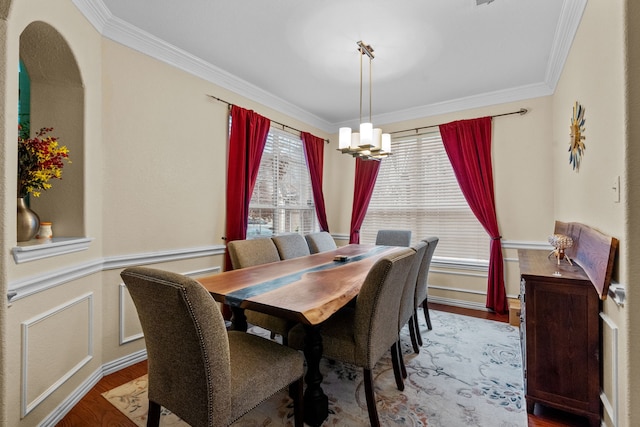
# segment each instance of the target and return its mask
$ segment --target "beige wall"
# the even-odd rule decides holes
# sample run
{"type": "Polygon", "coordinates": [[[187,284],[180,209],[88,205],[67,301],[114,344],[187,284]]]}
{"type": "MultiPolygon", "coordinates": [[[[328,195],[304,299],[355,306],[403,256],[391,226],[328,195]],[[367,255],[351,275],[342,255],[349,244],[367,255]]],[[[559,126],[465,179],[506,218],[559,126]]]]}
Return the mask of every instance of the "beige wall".
{"type": "MultiPolygon", "coordinates": [[[[553,159],[555,188],[555,216],[558,220],[583,222],[621,240],[613,278],[623,284],[629,284],[627,260],[626,217],[627,196],[624,191],[629,184],[626,178],[625,92],[625,51],[616,47],[624,45],[624,1],[591,0],[587,6],[553,98],[551,118],[553,129],[552,155],[553,159]],[[569,122],[576,100],[586,108],[586,149],[579,172],[574,171],[568,161],[569,133],[569,122]],[[616,193],[612,189],[617,176],[621,179],[622,192],[620,202],[615,202],[616,193]]],[[[624,374],[615,379],[612,374],[616,368],[625,373],[629,358],[627,306],[617,306],[610,298],[603,302],[603,359],[605,399],[611,404],[612,412],[604,411],[607,425],[613,425],[616,409],[620,412],[617,425],[626,425],[632,405],[626,404],[630,384],[624,374]],[[619,397],[614,402],[616,391],[619,397]],[[616,334],[618,342],[615,346],[616,334]]]]}
{"type": "MultiPolygon", "coordinates": [[[[4,174],[0,179],[3,195],[0,202],[2,256],[0,274],[3,292],[20,281],[47,282],[46,277],[78,271],[56,286],[1,307],[0,376],[0,425],[28,426],[50,418],[77,389],[101,376],[105,366],[139,353],[145,347],[130,303],[118,275],[124,266],[143,262],[178,272],[212,272],[221,267],[224,224],[227,106],[206,96],[211,94],[291,126],[327,138],[324,132],[102,37],[68,0],[22,0],[13,2],[7,21],[0,21],[0,68],[2,100],[0,107],[0,129],[6,141],[16,141],[17,67],[20,32],[33,21],[42,20],[57,30],[69,46],[81,73],[84,88],[82,160],[77,162],[84,180],[81,198],[85,235],[94,239],[88,250],[16,265],[10,254],[15,244],[15,143],[0,146],[4,174]],[[21,389],[26,388],[29,402],[53,384],[55,389],[20,420],[21,389]],[[25,363],[32,368],[24,384],[21,377],[25,363]],[[21,341],[25,330],[30,341],[21,341]],[[75,372],[61,383],[67,372],[75,372]]],[[[527,115],[496,118],[493,123],[493,161],[498,219],[505,246],[507,294],[518,295],[518,271],[515,247],[545,242],[555,219],[585,222],[623,240],[616,276],[621,283],[630,282],[626,260],[625,211],[632,186],[631,172],[625,169],[624,94],[625,74],[622,52],[608,47],[623,45],[623,3],[595,0],[590,1],[557,91],[553,96],[384,125],[385,130],[394,131],[528,108],[527,115]],[[568,120],[575,99],[587,107],[587,150],[581,171],[576,174],[568,166],[568,120]],[[620,174],[624,192],[621,204],[611,203],[610,180],[620,174]]],[[[349,233],[354,174],[352,158],[338,153],[335,135],[325,151],[325,195],[330,231],[341,236],[349,233]]],[[[430,277],[436,297],[483,307],[487,272],[469,272],[441,269],[430,277]]],[[[629,345],[627,311],[607,301],[603,309],[619,328],[621,374],[618,388],[621,413],[618,426],[630,426],[633,416],[626,403],[631,395],[625,374],[627,365],[634,374],[637,370],[627,355],[629,345]]],[[[615,362],[609,353],[605,368],[606,377],[615,362]]],[[[9,0],[0,0],[0,11],[7,10],[9,0]]]]}

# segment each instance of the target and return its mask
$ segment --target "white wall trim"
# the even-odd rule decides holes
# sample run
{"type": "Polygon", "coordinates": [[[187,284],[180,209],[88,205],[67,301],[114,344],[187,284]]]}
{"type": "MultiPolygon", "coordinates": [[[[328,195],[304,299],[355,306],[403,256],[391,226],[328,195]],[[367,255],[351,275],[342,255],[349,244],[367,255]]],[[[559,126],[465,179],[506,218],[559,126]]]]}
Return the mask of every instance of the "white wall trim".
{"type": "Polygon", "coordinates": [[[452,306],[471,309],[475,310],[486,311],[490,311],[485,307],[484,303],[480,303],[464,301],[455,299],[434,296],[428,295],[428,302],[439,304],[452,306]]]}
{"type": "Polygon", "coordinates": [[[22,338],[23,342],[22,351],[22,362],[21,379],[22,383],[21,406],[21,417],[24,417],[56,390],[90,361],[93,357],[93,293],[88,293],[71,300],[62,305],[58,306],[22,323],[22,338]],[[28,397],[29,373],[28,369],[29,351],[29,328],[63,311],[84,301],[88,301],[88,321],[87,354],[74,366],[38,396],[30,402],[27,401],[28,397]]]}
{"type": "MultiPolygon", "coordinates": [[[[105,37],[154,58],[292,117],[330,133],[336,133],[340,126],[351,126],[350,122],[330,123],[284,100],[186,52],[112,15],[101,0],[73,0],[74,4],[95,28],[105,37]]],[[[586,5],[586,0],[564,0],[563,5],[546,71],[544,82],[434,104],[371,117],[375,123],[383,124],[433,116],[458,111],[546,96],[553,94],[586,5]]]]}
{"type": "Polygon", "coordinates": [[[126,285],[120,282],[119,287],[119,346],[138,340],[144,337],[142,331],[136,334],[125,336],[126,315],[125,302],[128,294],[126,285]]]}
{"type": "Polygon", "coordinates": [[[75,237],[65,238],[54,237],[54,238],[45,240],[41,242],[31,242],[17,246],[12,248],[12,253],[16,264],[33,261],[40,259],[72,253],[88,249],[93,238],[81,237],[75,237]]]}
{"type": "Polygon", "coordinates": [[[558,21],[545,76],[545,81],[548,85],[551,91],[554,92],[559,80],[571,46],[587,4],[587,0],[565,0],[563,3],[560,16],[558,21]]]}
{"type": "Polygon", "coordinates": [[[618,327],[611,317],[601,312],[600,316],[603,321],[603,325],[607,327],[611,330],[612,338],[611,347],[610,351],[612,356],[610,377],[612,378],[612,395],[610,400],[603,389],[601,390],[600,397],[604,408],[612,422],[612,427],[617,427],[618,425],[619,414],[618,405],[618,362],[619,358],[618,351],[618,327]]]}
{"type": "Polygon", "coordinates": [[[133,353],[103,365],[98,369],[79,386],[39,424],[39,427],[55,427],[77,403],[105,376],[147,359],[147,353],[145,349],[133,353]]]}
{"type": "MultiPolygon", "coordinates": [[[[145,335],[141,332],[136,334],[125,336],[126,332],[125,330],[126,320],[125,300],[129,298],[126,286],[124,283],[120,283],[119,288],[119,346],[141,339],[145,335]]],[[[216,266],[184,273],[183,274],[190,277],[219,273],[221,270],[221,266],[216,266]]]]}
{"type": "Polygon", "coordinates": [[[152,264],[188,259],[225,254],[225,245],[213,245],[211,246],[179,249],[170,251],[161,251],[110,257],[88,261],[84,263],[57,270],[49,271],[33,276],[12,281],[8,285],[7,295],[9,303],[43,291],[98,272],[106,270],[125,268],[130,266],[152,264]]]}

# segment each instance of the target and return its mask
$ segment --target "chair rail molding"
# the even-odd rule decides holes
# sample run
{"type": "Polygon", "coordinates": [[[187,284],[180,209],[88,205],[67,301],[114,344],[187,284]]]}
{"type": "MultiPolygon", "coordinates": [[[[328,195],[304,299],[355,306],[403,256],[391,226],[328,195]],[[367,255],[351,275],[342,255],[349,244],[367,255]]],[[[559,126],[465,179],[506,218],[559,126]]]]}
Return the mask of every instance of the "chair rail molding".
{"type": "Polygon", "coordinates": [[[188,248],[181,248],[174,250],[160,251],[108,257],[92,260],[79,264],[56,270],[47,271],[37,275],[12,281],[8,285],[7,297],[9,303],[80,278],[106,270],[118,269],[136,265],[152,264],[204,257],[225,254],[225,245],[211,245],[211,246],[188,248]]]}

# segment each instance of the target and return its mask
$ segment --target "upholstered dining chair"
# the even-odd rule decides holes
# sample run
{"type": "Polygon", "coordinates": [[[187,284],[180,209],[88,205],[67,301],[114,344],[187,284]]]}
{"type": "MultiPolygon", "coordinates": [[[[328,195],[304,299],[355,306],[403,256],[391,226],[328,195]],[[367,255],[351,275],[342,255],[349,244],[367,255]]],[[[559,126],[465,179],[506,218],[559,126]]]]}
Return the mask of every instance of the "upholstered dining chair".
{"type": "Polygon", "coordinates": [[[159,426],[161,406],[171,411],[191,426],[227,426],[283,388],[290,386],[289,391],[294,398],[295,425],[301,427],[303,423],[302,377],[304,372],[304,358],[299,352],[258,336],[236,331],[227,331],[218,304],[199,282],[183,275],[144,267],[125,268],[121,275],[135,305],[145,338],[148,358],[148,386],[149,408],[147,426],[159,426]]]}
{"type": "Polygon", "coordinates": [[[281,260],[291,259],[303,256],[310,255],[309,248],[305,239],[301,234],[295,233],[290,233],[274,236],[271,238],[277,249],[281,260]]]}
{"type": "Polygon", "coordinates": [[[415,251],[415,256],[412,264],[406,279],[402,285],[402,296],[400,304],[398,320],[398,338],[396,343],[391,347],[392,355],[392,360],[396,384],[399,390],[404,390],[404,379],[407,375],[402,352],[400,334],[402,330],[407,323],[414,352],[418,353],[419,351],[416,329],[414,325],[414,304],[416,287],[416,283],[420,267],[428,246],[426,242],[420,241],[410,247],[415,251]]]}
{"type": "Polygon", "coordinates": [[[227,249],[234,269],[243,268],[255,265],[259,265],[272,262],[280,261],[280,257],[277,249],[271,238],[258,238],[258,239],[230,241],[227,245],[227,249]]]}
{"type": "Polygon", "coordinates": [[[416,289],[414,303],[414,324],[416,331],[419,345],[422,346],[423,343],[421,334],[419,328],[419,324],[417,314],[417,309],[422,306],[426,323],[429,331],[432,329],[428,306],[428,282],[427,280],[431,262],[436,248],[439,241],[439,237],[431,236],[421,241],[426,242],[428,246],[421,264],[416,285],[416,289]]]}
{"type": "MultiPolygon", "coordinates": [[[[398,336],[397,326],[400,301],[402,293],[397,291],[397,283],[404,283],[415,257],[415,251],[409,248],[398,248],[391,253],[380,259],[372,266],[363,283],[354,307],[344,307],[319,326],[322,339],[323,357],[344,362],[363,368],[365,391],[369,417],[371,426],[378,427],[380,424],[376,405],[372,371],[379,360],[397,340],[398,336]]],[[[289,334],[289,343],[292,348],[303,349],[304,333],[302,325],[296,325],[289,334]]]]}
{"type": "Polygon", "coordinates": [[[320,232],[310,233],[305,235],[306,240],[311,254],[333,250],[338,248],[335,241],[329,232],[322,231],[320,232]]]}
{"type": "Polygon", "coordinates": [[[375,245],[398,246],[409,247],[411,243],[411,230],[398,230],[391,229],[387,230],[378,230],[375,245]]]}
{"type": "MultiPolygon", "coordinates": [[[[234,269],[245,268],[272,262],[277,262],[281,261],[280,255],[274,241],[270,238],[261,238],[257,239],[232,241],[227,244],[227,248],[234,269]]],[[[270,331],[273,339],[276,334],[281,335],[283,344],[287,345],[288,334],[289,330],[296,323],[278,317],[252,310],[245,310],[245,315],[248,323],[258,326],[270,331]]]]}

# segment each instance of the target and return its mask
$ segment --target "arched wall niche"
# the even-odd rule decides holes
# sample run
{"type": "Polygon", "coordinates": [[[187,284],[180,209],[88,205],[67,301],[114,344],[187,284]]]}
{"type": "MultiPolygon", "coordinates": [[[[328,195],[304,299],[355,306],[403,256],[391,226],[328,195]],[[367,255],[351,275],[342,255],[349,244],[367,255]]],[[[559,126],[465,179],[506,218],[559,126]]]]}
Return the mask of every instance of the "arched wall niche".
{"type": "Polygon", "coordinates": [[[64,166],[62,180],[51,180],[52,188],[43,192],[39,198],[31,197],[31,208],[39,214],[41,221],[51,221],[53,225],[54,237],[85,237],[84,208],[84,92],[81,73],[74,55],[65,39],[55,28],[45,22],[37,21],[26,26],[20,37],[20,57],[27,71],[31,83],[30,116],[31,134],[43,127],[55,128],[51,135],[59,137],[59,143],[68,147],[72,163],[64,166]]]}

